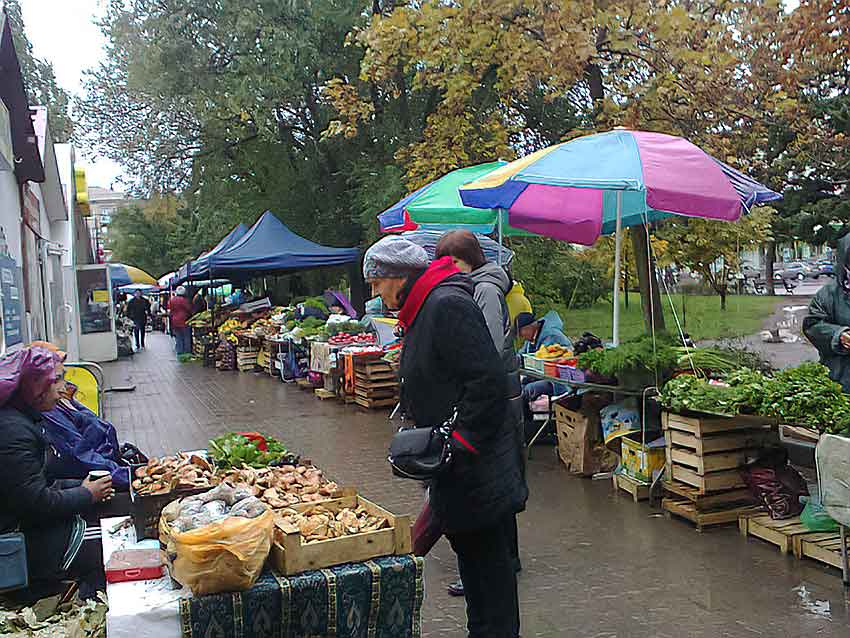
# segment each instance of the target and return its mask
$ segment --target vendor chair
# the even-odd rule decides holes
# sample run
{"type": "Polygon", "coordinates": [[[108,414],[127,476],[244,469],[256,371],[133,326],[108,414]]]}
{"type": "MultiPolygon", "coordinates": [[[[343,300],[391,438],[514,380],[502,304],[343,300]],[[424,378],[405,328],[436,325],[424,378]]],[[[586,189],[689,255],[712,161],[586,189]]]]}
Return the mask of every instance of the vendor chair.
{"type": "Polygon", "coordinates": [[[542,409],[536,410],[533,405],[537,400],[530,405],[532,416],[532,420],[535,424],[540,423],[541,425],[527,445],[528,456],[530,460],[533,446],[548,429],[555,433],[555,426],[554,405],[559,401],[573,394],[574,391],[571,389],[561,394],[553,396],[545,396],[546,400],[542,409]]]}

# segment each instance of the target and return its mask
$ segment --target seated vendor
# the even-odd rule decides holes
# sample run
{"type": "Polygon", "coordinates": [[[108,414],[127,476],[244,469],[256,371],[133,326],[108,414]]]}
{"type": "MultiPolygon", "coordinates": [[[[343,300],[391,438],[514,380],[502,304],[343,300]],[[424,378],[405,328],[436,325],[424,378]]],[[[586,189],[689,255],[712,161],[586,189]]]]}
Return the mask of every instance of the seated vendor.
{"type": "MultiPolygon", "coordinates": [[[[535,354],[542,346],[555,345],[561,345],[570,349],[574,348],[572,342],[563,332],[563,322],[557,312],[551,311],[541,319],[537,319],[529,312],[522,312],[518,314],[516,321],[517,334],[524,342],[518,354],[535,354]]],[[[553,396],[567,391],[566,386],[543,380],[529,380],[523,387],[523,399],[527,405],[543,395],[553,396]]]]}
{"type": "Polygon", "coordinates": [[[80,593],[88,598],[104,586],[102,561],[98,547],[88,543],[84,551],[83,538],[86,526],[81,514],[88,512],[95,504],[111,498],[114,493],[111,476],[96,480],[50,481],[45,473],[48,443],[43,432],[42,414],[56,407],[64,387],[64,354],[37,347],[18,351],[0,360],[0,534],[22,532],[25,538],[29,585],[27,590],[15,594],[23,599],[40,598],[62,590],[61,581],[70,575],[80,581],[80,593]]]}

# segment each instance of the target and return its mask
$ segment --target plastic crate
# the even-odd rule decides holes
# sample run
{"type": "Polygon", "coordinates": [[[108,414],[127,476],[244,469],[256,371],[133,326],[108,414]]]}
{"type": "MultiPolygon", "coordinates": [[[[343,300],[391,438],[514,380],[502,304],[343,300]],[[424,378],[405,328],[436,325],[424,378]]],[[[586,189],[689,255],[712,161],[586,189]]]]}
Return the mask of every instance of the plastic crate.
{"type": "Polygon", "coordinates": [[[539,373],[540,374],[545,374],[545,361],[529,354],[523,354],[523,367],[527,370],[539,373]]]}
{"type": "Polygon", "coordinates": [[[574,366],[570,365],[559,364],[557,367],[557,377],[563,380],[582,383],[586,381],[586,375],[585,371],[574,366]]]}

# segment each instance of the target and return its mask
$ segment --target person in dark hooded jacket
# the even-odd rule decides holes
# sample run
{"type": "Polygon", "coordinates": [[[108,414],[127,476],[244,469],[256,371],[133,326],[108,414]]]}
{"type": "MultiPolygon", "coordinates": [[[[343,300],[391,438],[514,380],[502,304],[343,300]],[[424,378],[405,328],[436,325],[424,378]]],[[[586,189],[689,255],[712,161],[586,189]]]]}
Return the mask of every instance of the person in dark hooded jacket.
{"type": "MultiPolygon", "coordinates": [[[[513,285],[512,280],[500,265],[487,261],[476,235],[467,230],[454,230],[444,234],[437,243],[435,251],[436,258],[449,257],[460,271],[469,275],[474,285],[473,297],[483,314],[491,337],[502,358],[508,383],[509,409],[506,418],[511,419],[517,434],[517,448],[520,455],[521,468],[525,468],[525,439],[523,405],[518,362],[514,347],[515,337],[506,298],[513,285]]],[[[511,539],[511,550],[516,572],[521,570],[518,548],[518,537],[516,517],[509,521],[507,532],[511,539]]],[[[449,594],[457,596],[465,595],[461,579],[449,585],[449,594]]]]}
{"type": "Polygon", "coordinates": [[[834,279],[822,287],[810,302],[808,312],[803,322],[803,332],[818,351],[821,363],[829,368],[831,378],[842,385],[844,392],[850,392],[850,271],[847,260],[850,255],[850,235],[846,235],[838,242],[834,272],[834,279]]]}
{"type": "Polygon", "coordinates": [[[427,253],[404,237],[386,237],[370,247],[364,258],[364,277],[390,310],[399,310],[399,321],[404,333],[404,345],[400,361],[401,403],[405,415],[419,427],[441,426],[457,409],[457,419],[451,443],[454,451],[453,463],[430,484],[430,504],[457,556],[467,604],[469,638],[516,638],[519,634],[519,613],[516,578],[507,529],[509,520],[524,508],[527,495],[514,426],[505,418],[508,407],[508,384],[501,358],[490,336],[485,319],[473,298],[474,287],[469,278],[461,274],[448,257],[437,259],[427,268],[427,253]]]}

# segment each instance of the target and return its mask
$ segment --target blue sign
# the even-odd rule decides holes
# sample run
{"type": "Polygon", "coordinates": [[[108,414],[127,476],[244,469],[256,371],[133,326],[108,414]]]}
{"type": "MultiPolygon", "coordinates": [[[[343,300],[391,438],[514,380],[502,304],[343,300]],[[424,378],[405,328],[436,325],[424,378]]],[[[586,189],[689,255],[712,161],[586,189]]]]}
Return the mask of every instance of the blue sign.
{"type": "Polygon", "coordinates": [[[3,309],[3,328],[6,347],[14,346],[23,342],[23,303],[21,297],[21,273],[14,259],[7,255],[0,255],[0,291],[2,295],[3,309]]]}

